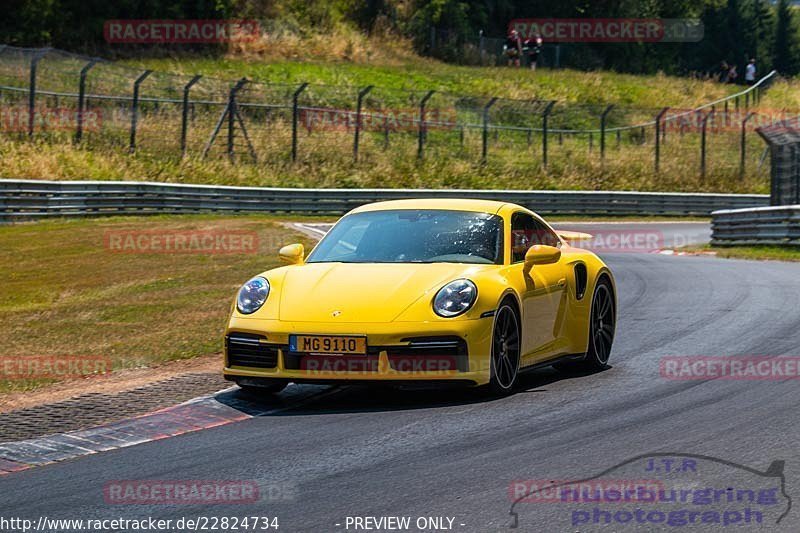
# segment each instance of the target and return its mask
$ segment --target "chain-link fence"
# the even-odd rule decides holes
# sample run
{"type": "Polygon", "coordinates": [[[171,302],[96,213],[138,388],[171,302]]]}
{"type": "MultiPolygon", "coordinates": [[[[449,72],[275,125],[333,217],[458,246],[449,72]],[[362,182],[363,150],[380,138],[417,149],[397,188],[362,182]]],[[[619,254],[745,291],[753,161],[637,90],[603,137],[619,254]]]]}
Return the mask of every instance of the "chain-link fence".
{"type": "Polygon", "coordinates": [[[0,46],[0,133],[13,138],[79,143],[94,149],[107,149],[165,157],[225,158],[234,163],[268,165],[278,168],[291,163],[346,169],[356,160],[377,169],[401,160],[432,160],[473,165],[497,160],[509,168],[542,168],[568,170],[571,166],[653,173],[693,174],[702,178],[711,173],[731,179],[766,171],[764,147],[753,130],[764,125],[755,106],[776,75],[772,72],[752,87],[729,97],[691,110],[580,104],[538,99],[520,100],[483,96],[450,94],[426,89],[402,90],[371,86],[355,87],[314,84],[281,84],[154,72],[50,49],[28,49],[0,46]]]}

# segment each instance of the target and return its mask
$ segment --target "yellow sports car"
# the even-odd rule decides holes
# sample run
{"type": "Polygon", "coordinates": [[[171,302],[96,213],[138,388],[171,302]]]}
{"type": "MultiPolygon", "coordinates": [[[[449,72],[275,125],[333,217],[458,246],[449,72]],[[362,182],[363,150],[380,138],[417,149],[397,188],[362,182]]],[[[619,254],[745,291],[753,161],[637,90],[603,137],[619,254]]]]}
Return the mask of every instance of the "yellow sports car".
{"type": "Polygon", "coordinates": [[[285,246],[278,254],[288,265],[265,272],[246,282],[238,293],[226,331],[224,375],[245,389],[278,392],[289,383],[388,383],[408,386],[487,385],[497,394],[511,392],[520,372],[542,365],[580,365],[597,370],[607,364],[614,336],[616,319],[616,287],[611,271],[595,254],[568,244],[592,236],[570,232],[556,232],[536,214],[515,204],[483,200],[431,199],[380,202],[360,207],[343,216],[306,257],[301,243],[285,246]]]}

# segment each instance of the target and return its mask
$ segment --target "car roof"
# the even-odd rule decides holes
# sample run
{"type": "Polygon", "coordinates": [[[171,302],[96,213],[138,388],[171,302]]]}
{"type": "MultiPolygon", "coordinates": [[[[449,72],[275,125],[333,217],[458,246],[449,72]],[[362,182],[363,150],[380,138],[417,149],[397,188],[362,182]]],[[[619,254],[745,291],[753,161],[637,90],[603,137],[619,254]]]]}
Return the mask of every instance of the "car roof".
{"type": "Polygon", "coordinates": [[[388,210],[409,209],[434,209],[479,212],[494,214],[498,213],[503,206],[512,205],[505,202],[491,200],[473,199],[443,198],[428,198],[424,199],[409,199],[385,201],[372,203],[361,206],[352,210],[351,213],[367,212],[388,210]]]}

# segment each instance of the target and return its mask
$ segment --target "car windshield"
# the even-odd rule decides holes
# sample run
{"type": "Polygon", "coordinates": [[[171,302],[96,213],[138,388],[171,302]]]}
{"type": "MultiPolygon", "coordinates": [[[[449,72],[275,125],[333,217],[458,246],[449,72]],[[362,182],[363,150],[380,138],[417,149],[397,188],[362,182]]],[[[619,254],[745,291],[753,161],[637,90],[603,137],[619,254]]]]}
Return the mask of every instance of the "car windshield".
{"type": "Polygon", "coordinates": [[[475,212],[444,210],[387,210],[357,213],[345,217],[335,225],[308,257],[307,263],[334,262],[357,263],[432,263],[436,262],[457,263],[502,264],[502,219],[496,215],[475,212]]]}

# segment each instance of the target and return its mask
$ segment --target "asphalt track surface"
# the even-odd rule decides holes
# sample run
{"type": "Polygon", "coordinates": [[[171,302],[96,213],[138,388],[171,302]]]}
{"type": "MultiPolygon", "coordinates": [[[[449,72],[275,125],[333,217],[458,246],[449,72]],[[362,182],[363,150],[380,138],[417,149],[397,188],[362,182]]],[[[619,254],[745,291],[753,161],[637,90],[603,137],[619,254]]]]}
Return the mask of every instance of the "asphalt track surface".
{"type": "MultiPolygon", "coordinates": [[[[800,397],[797,380],[743,381],[718,380],[684,381],[664,379],[658,372],[662,356],[800,355],[800,264],[728,260],[699,256],[674,257],[655,254],[611,254],[604,256],[616,274],[619,293],[619,322],[609,370],[589,375],[558,372],[549,367],[525,375],[514,395],[494,400],[471,391],[451,392],[376,391],[342,387],[291,386],[275,400],[252,399],[235,390],[219,397],[258,416],[234,424],[20,472],[0,478],[0,516],[32,518],[174,518],[200,516],[278,516],[281,531],[356,531],[345,527],[347,516],[407,516],[412,517],[454,517],[452,531],[509,531],[516,512],[518,531],[722,531],[733,530],[800,531],[800,427],[797,407],[800,397]],[[669,457],[694,457],[695,471],[676,474],[684,487],[724,489],[732,486],[754,488],[781,480],[757,472],[784,472],[785,486],[772,506],[749,505],[764,512],[762,522],[681,526],[647,523],[590,523],[576,524],[575,510],[562,504],[517,502],[509,491],[515,480],[581,480],[606,472],[605,479],[654,479],[661,475],[646,470],[647,460],[661,453],[669,457]],[[283,487],[285,498],[244,505],[108,505],[103,498],[103,485],[112,480],[254,480],[263,487],[283,487]]],[[[721,507],[694,505],[695,510],[704,511],[721,507]]]]}

